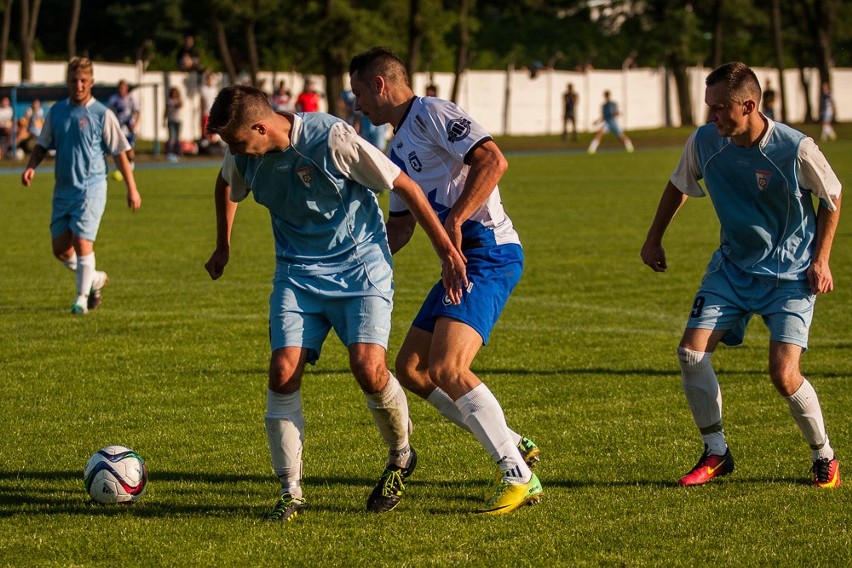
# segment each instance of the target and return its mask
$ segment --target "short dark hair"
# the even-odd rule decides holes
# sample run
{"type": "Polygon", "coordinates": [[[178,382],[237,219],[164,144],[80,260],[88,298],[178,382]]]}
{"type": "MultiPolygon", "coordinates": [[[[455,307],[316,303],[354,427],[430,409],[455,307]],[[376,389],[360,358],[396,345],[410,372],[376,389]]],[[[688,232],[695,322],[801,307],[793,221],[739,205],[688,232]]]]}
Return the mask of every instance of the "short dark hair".
{"type": "Polygon", "coordinates": [[[706,86],[711,86],[721,83],[725,84],[729,97],[734,98],[745,99],[750,98],[757,102],[761,99],[761,89],[759,81],[753,70],[743,62],[733,61],[720,66],[711,72],[707,77],[705,81],[706,86]]]}
{"type": "Polygon", "coordinates": [[[350,62],[349,71],[350,75],[355,73],[359,73],[362,79],[368,76],[383,76],[395,83],[401,82],[410,87],[409,77],[404,64],[400,58],[388,48],[382,47],[374,47],[355,56],[350,62]]]}
{"type": "Polygon", "coordinates": [[[223,88],[216,97],[211,109],[207,126],[207,131],[214,134],[225,135],[232,133],[245,124],[272,112],[271,106],[264,92],[254,87],[242,85],[236,85],[223,88]]]}

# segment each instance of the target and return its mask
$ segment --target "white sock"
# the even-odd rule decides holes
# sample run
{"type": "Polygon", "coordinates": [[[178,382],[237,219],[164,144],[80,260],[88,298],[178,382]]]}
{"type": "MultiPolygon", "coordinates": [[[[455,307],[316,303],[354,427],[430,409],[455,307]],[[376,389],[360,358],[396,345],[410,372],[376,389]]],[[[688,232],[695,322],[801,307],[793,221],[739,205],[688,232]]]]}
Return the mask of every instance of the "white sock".
{"type": "Polygon", "coordinates": [[[727,445],[722,425],[722,399],[718,381],[711,363],[711,353],[700,352],[678,347],[678,357],[682,373],[682,384],[685,396],[696,424],[711,455],[724,455],[727,449],[727,445]]]}
{"type": "Polygon", "coordinates": [[[93,252],[87,255],[83,255],[78,257],[76,274],[77,278],[77,298],[75,303],[83,307],[87,307],[87,300],[94,281],[96,269],[95,268],[95,253],[93,252]]]}
{"type": "Polygon", "coordinates": [[[72,252],[71,256],[66,259],[59,259],[62,264],[71,271],[76,272],[78,263],[77,258],[76,252],[72,252]]]}
{"type": "MultiPolygon", "coordinates": [[[[440,414],[458,426],[471,433],[470,429],[465,423],[458,408],[455,403],[448,394],[438,387],[425,399],[434,407],[438,410],[440,414]]],[[[521,442],[522,436],[510,429],[510,434],[516,446],[521,442]]]]}
{"type": "Polygon", "coordinates": [[[597,139],[593,139],[588,149],[589,152],[595,152],[599,145],[600,141],[597,139]]]}
{"type": "Polygon", "coordinates": [[[480,443],[499,466],[506,480],[515,483],[526,483],[530,480],[532,473],[524,461],[512,437],[505,420],[504,414],[497,400],[485,384],[482,383],[458,399],[456,404],[467,426],[480,443]]]}
{"type": "Polygon", "coordinates": [[[631,140],[630,139],[626,139],[624,143],[624,145],[628,152],[629,151],[633,151],[634,149],[634,147],[631,140]]]}
{"type": "Polygon", "coordinates": [[[300,391],[290,394],[280,394],[268,388],[267,393],[267,409],[265,420],[268,441],[274,472],[281,482],[282,492],[288,491],[295,497],[302,497],[300,482],[302,475],[302,457],[305,423],[300,395],[300,391]]]}
{"type": "Polygon", "coordinates": [[[364,393],[367,404],[382,437],[389,450],[389,458],[388,463],[401,467],[407,466],[410,458],[409,433],[409,416],[406,396],[397,379],[389,371],[389,378],[385,388],[376,393],[364,393]]]}
{"type": "Polygon", "coordinates": [[[803,383],[794,394],[786,398],[791,414],[805,438],[811,449],[813,459],[825,458],[834,459],[834,452],[831,446],[826,432],[820,404],[815,390],[809,381],[803,378],[803,383]]]}

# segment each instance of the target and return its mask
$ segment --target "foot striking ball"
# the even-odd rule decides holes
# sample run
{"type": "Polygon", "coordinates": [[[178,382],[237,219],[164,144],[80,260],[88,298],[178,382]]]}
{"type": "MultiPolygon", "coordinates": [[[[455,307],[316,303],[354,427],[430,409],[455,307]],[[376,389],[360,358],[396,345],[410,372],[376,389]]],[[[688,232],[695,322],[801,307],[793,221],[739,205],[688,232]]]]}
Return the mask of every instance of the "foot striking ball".
{"type": "Polygon", "coordinates": [[[123,446],[109,446],[98,451],[87,462],[84,473],[85,486],[89,495],[94,501],[105,504],[118,503],[131,503],[140,499],[145,492],[147,481],[147,468],[143,459],[131,449],[123,446]]]}

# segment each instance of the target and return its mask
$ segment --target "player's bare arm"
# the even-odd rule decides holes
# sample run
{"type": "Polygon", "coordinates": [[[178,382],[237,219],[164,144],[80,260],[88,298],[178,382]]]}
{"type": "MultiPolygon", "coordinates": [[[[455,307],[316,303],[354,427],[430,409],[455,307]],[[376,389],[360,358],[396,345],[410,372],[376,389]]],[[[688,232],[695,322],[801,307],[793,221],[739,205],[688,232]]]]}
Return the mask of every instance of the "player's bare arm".
{"type": "Polygon", "coordinates": [[[463,191],[453,206],[444,224],[452,242],[461,250],[462,236],[461,226],[466,221],[484,204],[491,194],[508,167],[508,163],[502,153],[493,141],[489,141],[476,148],[471,157],[470,166],[463,191]]]}
{"type": "Polygon", "coordinates": [[[641,251],[641,255],[643,262],[656,272],[663,272],[668,268],[664,249],[662,245],[662,240],[667,228],[676,214],[685,202],[688,197],[669,181],[662,195],[653,221],[641,251]]]}
{"type": "Polygon", "coordinates": [[[832,292],[834,285],[829,263],[830,254],[834,238],[839,221],[841,197],[832,200],[835,206],[834,212],[821,205],[818,210],[816,243],[814,259],[807,272],[808,280],[813,294],[832,292]]]}
{"type": "Polygon", "coordinates": [[[47,149],[37,144],[36,144],[31,153],[26,167],[22,175],[22,184],[27,187],[29,187],[35,174],[35,170],[43,160],[47,153],[47,149]]]}
{"type": "Polygon", "coordinates": [[[128,207],[133,211],[137,211],[141,206],[141,197],[137,189],[134,174],[127,156],[127,152],[120,152],[114,156],[115,165],[121,173],[127,187],[127,194],[126,198],[128,207]]]}
{"type": "Polygon", "coordinates": [[[416,225],[416,221],[411,213],[407,213],[403,215],[390,216],[386,223],[388,237],[388,241],[391,253],[395,254],[408,243],[413,235],[416,225]]]}
{"type": "Polygon", "coordinates": [[[223,178],[220,171],[216,181],[214,196],[216,215],[216,248],[204,266],[214,281],[221,277],[229,260],[230,238],[234,218],[238,204],[230,201],[230,186],[223,178]]]}
{"type": "Polygon", "coordinates": [[[404,200],[414,218],[424,229],[441,261],[443,283],[449,297],[454,304],[458,304],[461,300],[462,294],[468,283],[466,274],[465,259],[460,251],[460,240],[457,246],[451,241],[419,186],[405,173],[401,172],[394,182],[393,190],[404,200]]]}

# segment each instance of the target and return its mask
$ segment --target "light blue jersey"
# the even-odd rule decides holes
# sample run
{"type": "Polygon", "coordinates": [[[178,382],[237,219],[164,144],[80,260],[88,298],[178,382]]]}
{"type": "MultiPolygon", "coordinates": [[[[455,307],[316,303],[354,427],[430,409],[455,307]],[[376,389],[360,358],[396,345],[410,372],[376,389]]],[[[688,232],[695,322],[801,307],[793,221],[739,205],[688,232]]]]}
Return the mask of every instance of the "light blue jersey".
{"type": "Polygon", "coordinates": [[[840,183],[811,138],[785,125],[768,121],[768,129],[760,143],[748,148],[737,146],[729,138],[721,137],[713,124],[704,125],[695,131],[686,144],[683,156],[670,181],[687,195],[695,197],[704,196],[704,191],[696,182],[703,179],[721,224],[721,255],[742,271],[753,276],[788,281],[804,281],[813,257],[816,233],[816,215],[812,196],[817,195],[829,210],[835,209],[831,199],[840,196],[840,183]]]}
{"type": "Polygon", "coordinates": [[[307,275],[336,274],[361,263],[365,257],[379,251],[391,262],[382,213],[375,192],[390,187],[400,172],[383,154],[357,135],[351,127],[339,119],[323,113],[294,114],[290,146],[283,151],[257,156],[227,154],[222,169],[222,176],[231,186],[233,200],[240,201],[250,191],[257,202],[269,209],[271,215],[279,273],[307,275]]]}
{"type": "Polygon", "coordinates": [[[226,154],[221,175],[231,187],[231,200],[240,201],[250,192],[258,203],[270,209],[276,253],[276,269],[270,303],[270,343],[273,351],[285,347],[300,347],[308,350],[307,360],[312,364],[318,359],[327,334],[333,328],[344,344],[369,343],[386,347],[390,331],[393,290],[392,263],[383,218],[376,196],[376,190],[392,188],[401,171],[387,157],[361,137],[344,121],[323,113],[283,114],[291,122],[290,145],[285,150],[256,156],[226,154]]]}
{"type": "Polygon", "coordinates": [[[67,198],[81,193],[89,195],[94,193],[105,198],[107,182],[107,168],[106,155],[116,155],[131,148],[122,133],[118,121],[113,112],[93,97],[84,105],[74,105],[67,99],[54,104],[49,111],[37,144],[47,149],[56,149],[55,174],[55,195],[67,198]]]}

